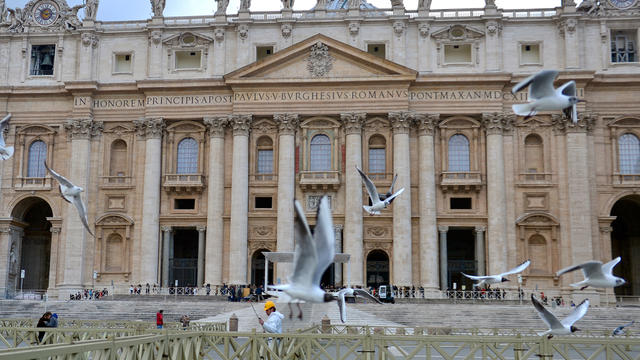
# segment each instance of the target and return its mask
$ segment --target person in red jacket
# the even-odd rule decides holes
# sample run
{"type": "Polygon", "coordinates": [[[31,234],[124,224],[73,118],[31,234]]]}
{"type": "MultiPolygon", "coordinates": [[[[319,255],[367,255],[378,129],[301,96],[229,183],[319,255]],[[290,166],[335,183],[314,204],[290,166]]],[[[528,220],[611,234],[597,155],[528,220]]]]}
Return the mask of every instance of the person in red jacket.
{"type": "Polygon", "coordinates": [[[158,330],[163,328],[163,310],[159,310],[156,315],[156,320],[158,330]]]}

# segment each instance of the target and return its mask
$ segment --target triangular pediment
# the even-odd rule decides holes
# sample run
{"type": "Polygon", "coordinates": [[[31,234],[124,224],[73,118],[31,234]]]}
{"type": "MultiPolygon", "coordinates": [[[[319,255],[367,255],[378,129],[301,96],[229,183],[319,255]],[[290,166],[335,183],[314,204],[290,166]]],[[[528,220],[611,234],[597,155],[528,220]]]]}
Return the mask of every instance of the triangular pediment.
{"type": "Polygon", "coordinates": [[[349,45],[322,35],[318,34],[303,41],[293,45],[261,60],[248,65],[226,75],[224,80],[230,84],[235,84],[303,82],[370,81],[413,81],[416,77],[416,71],[390,61],[375,56],[349,45]]]}

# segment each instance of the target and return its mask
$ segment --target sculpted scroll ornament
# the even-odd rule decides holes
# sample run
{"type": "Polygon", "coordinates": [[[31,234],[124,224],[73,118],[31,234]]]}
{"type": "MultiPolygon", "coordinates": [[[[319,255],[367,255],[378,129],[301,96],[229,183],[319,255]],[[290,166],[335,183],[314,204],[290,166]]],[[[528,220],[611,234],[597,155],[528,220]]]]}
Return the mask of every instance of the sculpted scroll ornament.
{"type": "Polygon", "coordinates": [[[493,36],[497,34],[502,31],[502,25],[496,21],[489,21],[488,23],[487,21],[486,27],[487,33],[491,36],[493,36]]]}
{"type": "Polygon", "coordinates": [[[90,118],[86,118],[82,119],[69,119],[64,125],[65,129],[72,139],[87,139],[92,136],[96,136],[101,133],[104,129],[104,123],[101,121],[95,121],[90,118]]]}
{"type": "Polygon", "coordinates": [[[436,127],[439,120],[440,116],[439,114],[428,114],[416,113],[414,116],[414,121],[418,128],[419,135],[433,135],[436,127]]]}
{"type": "Polygon", "coordinates": [[[298,114],[286,113],[279,113],[274,115],[274,119],[278,124],[278,129],[280,134],[286,134],[293,135],[299,123],[298,114]]]}
{"type": "Polygon", "coordinates": [[[373,237],[383,237],[388,234],[388,230],[386,227],[378,226],[367,227],[366,233],[370,236],[373,237]]]}
{"type": "Polygon", "coordinates": [[[292,9],[292,8],[294,4],[294,0],[281,0],[283,7],[283,9],[292,9]]]}
{"type": "Polygon", "coordinates": [[[493,134],[501,134],[505,131],[511,131],[513,123],[513,118],[502,113],[484,113],[482,123],[488,135],[493,134]]]}
{"type": "Polygon", "coordinates": [[[242,135],[247,136],[249,132],[250,127],[252,118],[252,115],[248,114],[244,114],[242,115],[232,115],[229,121],[233,131],[234,136],[238,135],[242,135]]]}
{"type": "Polygon", "coordinates": [[[161,42],[162,36],[162,32],[160,31],[152,31],[150,35],[150,38],[153,43],[157,45],[158,44],[161,42]]]}
{"type": "Polygon", "coordinates": [[[363,124],[366,119],[366,113],[357,113],[344,113],[340,114],[341,119],[344,125],[345,132],[348,136],[348,134],[360,134],[363,124]]]}
{"type": "Polygon", "coordinates": [[[403,21],[395,21],[393,24],[393,29],[396,36],[400,37],[403,33],[405,29],[406,25],[403,21]]]}
{"type": "Polygon", "coordinates": [[[350,34],[353,36],[354,36],[358,35],[360,27],[360,23],[358,22],[350,22],[348,26],[350,34]]]}
{"type": "Polygon", "coordinates": [[[224,132],[229,120],[228,116],[219,116],[215,117],[205,117],[204,122],[208,129],[210,137],[224,137],[224,132]]]}
{"type": "Polygon", "coordinates": [[[394,134],[409,133],[410,128],[414,118],[414,113],[410,112],[389,112],[389,118],[391,121],[392,127],[394,134]]]}
{"type": "Polygon", "coordinates": [[[430,32],[430,24],[428,23],[420,23],[418,27],[419,32],[421,37],[425,38],[428,37],[428,36],[430,32]]]}
{"type": "Polygon", "coordinates": [[[248,36],[249,30],[249,26],[246,24],[240,24],[238,27],[238,33],[241,40],[246,40],[248,36]]]}
{"type": "Polygon", "coordinates": [[[90,33],[82,33],[81,39],[82,43],[85,47],[92,46],[92,47],[96,47],[98,43],[98,39],[97,35],[90,33]]]}
{"type": "Polygon", "coordinates": [[[292,31],[293,28],[291,24],[287,23],[283,23],[281,26],[281,33],[284,38],[288,38],[291,35],[292,31]]]}
{"type": "Polygon", "coordinates": [[[329,53],[329,50],[327,46],[321,42],[317,42],[316,44],[311,47],[309,56],[307,59],[307,68],[313,77],[322,77],[328,74],[332,67],[334,59],[329,53]]]}
{"type": "Polygon", "coordinates": [[[225,34],[225,29],[220,27],[216,27],[214,31],[214,39],[219,42],[224,40],[225,34]]]}
{"type": "Polygon", "coordinates": [[[135,129],[139,136],[143,137],[152,138],[160,138],[164,129],[164,122],[162,118],[141,118],[133,121],[135,129]]]}

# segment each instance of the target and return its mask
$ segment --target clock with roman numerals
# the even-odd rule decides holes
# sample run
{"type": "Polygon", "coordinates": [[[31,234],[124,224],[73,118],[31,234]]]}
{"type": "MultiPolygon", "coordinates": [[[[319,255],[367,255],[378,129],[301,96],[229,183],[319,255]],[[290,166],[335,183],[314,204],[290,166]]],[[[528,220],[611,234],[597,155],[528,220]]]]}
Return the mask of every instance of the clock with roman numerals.
{"type": "Polygon", "coordinates": [[[32,14],[34,19],[39,25],[43,26],[47,26],[51,25],[56,22],[59,16],[59,10],[58,6],[55,2],[47,0],[43,0],[35,4],[32,14]]]}
{"type": "Polygon", "coordinates": [[[609,3],[613,6],[619,9],[625,9],[629,8],[634,5],[637,1],[638,0],[608,0],[609,3]]]}

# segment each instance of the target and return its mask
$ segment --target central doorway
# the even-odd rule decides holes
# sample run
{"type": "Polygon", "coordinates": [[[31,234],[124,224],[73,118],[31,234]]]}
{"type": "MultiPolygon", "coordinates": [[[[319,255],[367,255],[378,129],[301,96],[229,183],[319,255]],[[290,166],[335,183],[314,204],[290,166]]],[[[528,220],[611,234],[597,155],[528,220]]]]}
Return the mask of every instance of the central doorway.
{"type": "MultiPolygon", "coordinates": [[[[263,252],[269,252],[269,249],[261,249],[254,252],[251,259],[251,285],[258,286],[264,284],[265,258],[263,252]]],[[[268,284],[273,284],[273,278],[274,274],[273,269],[273,262],[269,262],[268,275],[268,284]]]]}
{"type": "Polygon", "coordinates": [[[377,288],[382,285],[390,285],[389,278],[389,256],[382,250],[373,250],[367,255],[366,264],[366,283],[367,287],[372,287],[377,288]]]}
{"type": "Polygon", "coordinates": [[[477,263],[475,259],[475,240],[473,228],[464,228],[452,229],[450,228],[447,233],[447,244],[448,278],[447,287],[453,290],[453,283],[456,283],[456,290],[462,290],[462,285],[464,285],[466,290],[471,290],[473,282],[472,280],[462,275],[461,272],[471,275],[477,275],[477,263]]]}
{"type": "Polygon", "coordinates": [[[613,268],[613,274],[626,280],[625,284],[614,288],[615,295],[640,296],[640,261],[636,260],[640,258],[640,222],[638,222],[638,214],[640,214],[640,196],[634,195],[620,199],[613,206],[610,216],[616,216],[616,218],[612,223],[611,242],[612,258],[621,257],[621,262],[613,268]]]}
{"type": "Polygon", "coordinates": [[[194,229],[176,229],[173,236],[173,253],[170,261],[169,278],[169,285],[174,286],[177,279],[179,287],[191,286],[195,286],[197,281],[198,238],[198,231],[194,229]]]}

